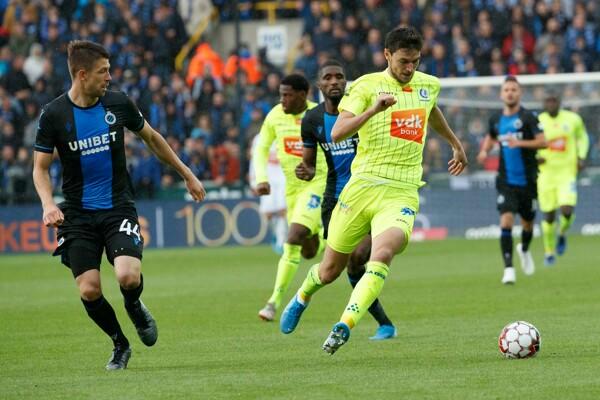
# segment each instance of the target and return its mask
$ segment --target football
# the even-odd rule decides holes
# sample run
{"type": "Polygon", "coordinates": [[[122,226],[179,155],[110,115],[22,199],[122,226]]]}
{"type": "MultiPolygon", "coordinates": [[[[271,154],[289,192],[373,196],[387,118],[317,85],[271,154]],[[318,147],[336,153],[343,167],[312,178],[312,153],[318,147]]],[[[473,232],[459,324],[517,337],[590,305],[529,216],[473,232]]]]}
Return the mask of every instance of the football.
{"type": "Polygon", "coordinates": [[[504,327],[501,332],[498,339],[498,344],[500,352],[507,358],[517,359],[533,357],[540,351],[541,345],[541,337],[537,328],[528,322],[522,321],[518,321],[509,324],[504,327]]]}

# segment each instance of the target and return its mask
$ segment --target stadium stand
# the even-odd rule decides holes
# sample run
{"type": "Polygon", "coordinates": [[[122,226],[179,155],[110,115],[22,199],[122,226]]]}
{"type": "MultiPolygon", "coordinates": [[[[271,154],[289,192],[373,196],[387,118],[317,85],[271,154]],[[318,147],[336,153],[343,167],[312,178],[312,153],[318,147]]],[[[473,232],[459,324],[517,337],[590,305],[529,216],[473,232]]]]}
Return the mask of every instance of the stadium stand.
{"type": "MultiPolygon", "coordinates": [[[[195,44],[179,72],[175,67],[175,59],[189,37],[175,0],[142,0],[53,1],[17,0],[0,3],[0,196],[0,204],[22,203],[35,200],[31,178],[31,150],[40,109],[49,101],[67,89],[70,82],[66,61],[66,44],[73,39],[89,39],[103,44],[112,54],[112,87],[125,91],[138,104],[146,119],[164,135],[183,160],[189,164],[200,178],[218,185],[244,185],[247,171],[246,148],[259,128],[265,114],[278,100],[279,79],[287,72],[269,62],[264,50],[254,53],[245,45],[238,49],[215,49],[206,41],[195,44]],[[245,90],[237,108],[235,100],[239,86],[245,90]]],[[[444,0],[396,0],[262,1],[240,0],[240,20],[297,18],[303,22],[303,34],[291,65],[312,80],[320,64],[331,56],[344,62],[349,79],[386,67],[381,40],[388,29],[400,24],[411,24],[419,27],[425,39],[420,70],[442,77],[468,77],[492,75],[599,71],[600,67],[600,4],[594,1],[504,0],[448,1],[444,0]]],[[[178,175],[163,169],[144,152],[136,139],[130,135],[128,144],[129,168],[140,197],[151,198],[178,186],[178,175]]],[[[442,169],[445,162],[444,150],[435,139],[426,146],[426,171],[442,169]]],[[[465,139],[475,150],[487,129],[481,120],[458,124],[468,130],[465,139]]],[[[230,1],[212,0],[220,21],[232,21],[235,14],[230,1]]],[[[594,124],[588,123],[592,137],[591,163],[600,164],[600,141],[594,124]]],[[[60,190],[60,171],[53,169],[53,184],[60,190]]]]}

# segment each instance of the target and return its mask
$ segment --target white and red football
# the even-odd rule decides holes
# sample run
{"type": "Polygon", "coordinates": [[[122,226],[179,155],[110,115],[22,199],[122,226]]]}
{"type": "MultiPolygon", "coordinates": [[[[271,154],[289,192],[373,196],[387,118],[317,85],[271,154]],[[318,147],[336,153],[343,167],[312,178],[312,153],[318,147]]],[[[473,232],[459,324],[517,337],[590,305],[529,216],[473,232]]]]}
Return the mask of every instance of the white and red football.
{"type": "Polygon", "coordinates": [[[500,352],[506,357],[516,359],[527,358],[535,356],[540,350],[541,346],[541,337],[537,328],[528,322],[522,321],[518,321],[509,324],[504,327],[501,332],[498,339],[498,344],[500,352]]]}

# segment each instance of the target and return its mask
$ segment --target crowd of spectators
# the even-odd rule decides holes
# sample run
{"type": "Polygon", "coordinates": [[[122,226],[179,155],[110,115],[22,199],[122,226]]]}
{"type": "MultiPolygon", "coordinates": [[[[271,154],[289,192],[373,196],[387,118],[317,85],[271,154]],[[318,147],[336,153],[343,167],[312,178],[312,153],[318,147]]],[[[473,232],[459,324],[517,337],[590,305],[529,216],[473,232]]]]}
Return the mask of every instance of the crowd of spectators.
{"type": "MultiPolygon", "coordinates": [[[[224,58],[207,41],[198,44],[188,58],[182,71],[175,70],[175,57],[188,38],[175,0],[13,0],[0,3],[0,203],[35,200],[31,179],[32,151],[39,112],[44,105],[69,88],[70,80],[66,59],[66,45],[72,39],[89,39],[103,44],[111,53],[112,88],[124,91],[136,102],[148,122],[166,137],[170,145],[199,178],[216,186],[241,184],[246,180],[248,143],[259,130],[264,116],[278,101],[279,81],[287,70],[269,63],[265,48],[254,54],[247,44],[232,50],[224,58]]],[[[278,18],[300,18],[303,23],[303,37],[291,52],[291,70],[299,71],[314,82],[320,63],[332,57],[342,60],[349,80],[368,72],[384,69],[383,38],[386,32],[397,25],[408,24],[419,26],[425,39],[420,70],[440,77],[600,71],[600,5],[596,1],[556,0],[324,0],[297,1],[297,7],[278,11],[278,18]]],[[[179,186],[179,177],[156,160],[133,135],[127,135],[127,153],[131,177],[139,198],[154,198],[161,190],[179,186]]],[[[264,18],[264,14],[256,11],[253,0],[240,0],[240,19],[264,18]]],[[[233,20],[235,13],[230,0],[212,0],[223,21],[233,20]]],[[[428,167],[438,164],[439,145],[434,139],[425,151],[428,167]]],[[[478,131],[468,140],[475,149],[486,127],[480,122],[464,125],[478,131]]],[[[50,169],[54,187],[60,189],[60,167],[58,162],[50,169]]]]}

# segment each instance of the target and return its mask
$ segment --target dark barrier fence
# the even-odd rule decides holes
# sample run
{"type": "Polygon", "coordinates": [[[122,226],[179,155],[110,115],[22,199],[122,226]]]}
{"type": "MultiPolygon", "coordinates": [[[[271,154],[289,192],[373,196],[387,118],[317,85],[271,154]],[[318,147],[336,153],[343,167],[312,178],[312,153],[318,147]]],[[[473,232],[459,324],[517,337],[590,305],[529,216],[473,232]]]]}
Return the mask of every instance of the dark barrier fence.
{"type": "MultiPolygon", "coordinates": [[[[140,229],[148,248],[192,246],[254,245],[269,242],[267,221],[258,211],[257,199],[247,198],[239,200],[210,201],[198,204],[182,201],[156,201],[138,202],[137,207],[140,218],[140,229]]],[[[443,239],[449,236],[471,239],[499,237],[498,217],[495,204],[496,192],[492,189],[451,190],[447,189],[422,189],[421,194],[421,209],[417,217],[412,239],[417,240],[443,239]]],[[[41,221],[41,209],[38,205],[0,208],[0,253],[52,252],[56,245],[55,230],[44,227],[41,221]]],[[[600,235],[600,186],[580,187],[575,223],[571,229],[574,234],[600,235]]],[[[539,225],[535,230],[539,235],[539,225]]],[[[536,221],[540,221],[539,212],[536,221]]],[[[515,236],[520,233],[515,229],[515,236]]]]}

